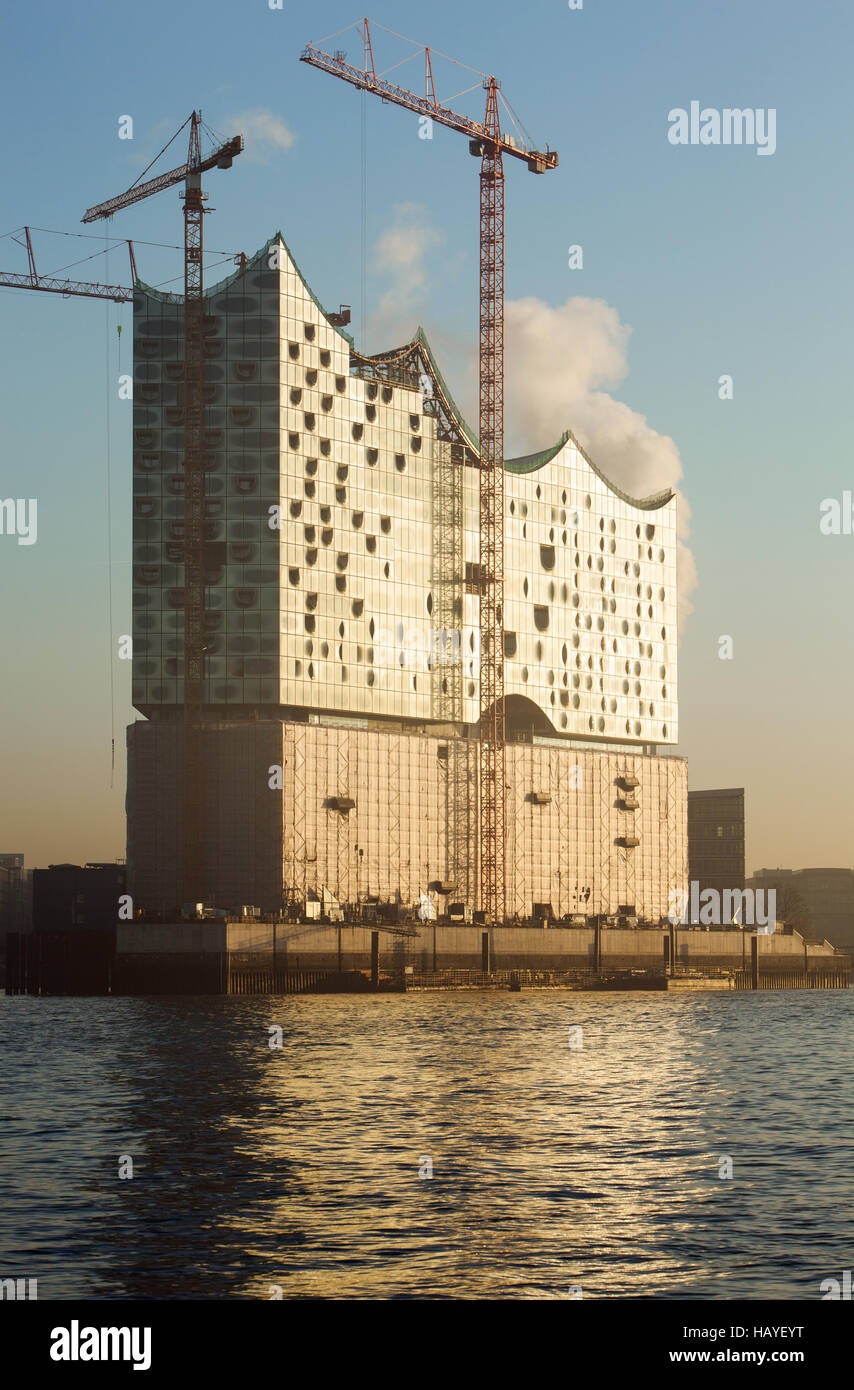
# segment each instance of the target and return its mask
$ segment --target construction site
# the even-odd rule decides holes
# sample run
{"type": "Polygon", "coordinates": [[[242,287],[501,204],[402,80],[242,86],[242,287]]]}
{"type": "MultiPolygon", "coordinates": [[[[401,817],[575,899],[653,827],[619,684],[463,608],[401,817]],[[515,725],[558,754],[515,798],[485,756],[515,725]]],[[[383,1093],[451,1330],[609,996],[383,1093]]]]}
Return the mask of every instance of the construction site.
{"type": "MultiPolygon", "coordinates": [[[[687,767],[668,750],[678,742],[676,494],[633,497],[617,488],[567,429],[548,449],[516,459],[504,457],[504,163],[541,175],[555,171],[559,159],[502,130],[499,83],[484,77],[485,116],[476,122],[439,105],[427,48],[423,97],[377,76],[369,25],[364,21],[364,66],[310,45],[301,56],[310,66],[463,134],[479,167],[480,300],[478,429],[465,422],[422,330],[380,354],[364,355],[351,332],[348,306],[324,307],[310,287],[311,267],[297,265],[280,231],[213,287],[203,284],[205,171],[228,169],[244,145],[239,134],[203,155],[201,115],[191,113],[187,163],[85,212],[93,223],[168,187],[184,184],[184,294],[158,292],[134,273],[132,287],[40,284],[30,246],[30,274],[3,283],[133,301],[133,703],[140,716],[127,730],[127,866],[135,933],[159,932],[157,954],[182,953],[187,931],[258,930],[266,923],[311,931],[311,965],[362,969],[370,923],[375,981],[380,923],[392,952],[425,952],[422,968],[439,969],[436,931],[447,932],[447,964],[489,970],[506,942],[508,964],[600,969],[603,928],[620,933],[620,967],[661,965],[668,909],[688,884],[687,767]],[[655,943],[634,949],[623,936],[653,928],[655,943]]],[[[744,967],[744,951],[733,946],[731,968],[744,967]]]]}
{"type": "MultiPolygon", "coordinates": [[[[204,858],[198,899],[225,908],[251,903],[267,913],[328,894],[339,902],[417,905],[422,895],[486,912],[480,728],[483,645],[503,644],[504,706],[499,757],[505,844],[486,847],[503,874],[502,918],[628,913],[658,921],[686,876],[685,763],[656,755],[656,744],[676,739],[675,498],[635,500],[616,494],[570,437],[538,457],[505,464],[503,632],[480,630],[478,447],[444,387],[424,337],[378,359],[365,359],[317,303],[278,236],[229,281],[206,296],[203,347],[208,398],[204,430],[205,522],[204,858]]],[[[183,335],[182,304],[139,287],[134,302],[134,703],[145,718],[128,729],[128,855],[134,902],[167,913],[188,899],[182,887],[183,507],[179,428],[183,335]]]]}
{"type": "MultiPolygon", "coordinates": [[[[349,311],[324,309],[279,233],[220,285],[183,296],[160,294],[137,280],[134,298],[133,701],[144,718],[128,731],[128,862],[135,905],[167,916],[188,903],[307,915],[328,903],[348,914],[374,905],[492,923],[614,915],[658,921],[686,875],[686,768],[657,750],[677,740],[675,496],[632,498],[614,488],[569,432],[540,454],[507,461],[503,447],[504,156],[511,155],[539,175],[557,167],[556,153],[533,150],[502,133],[498,82],[485,78],[486,114],[480,125],[438,106],[427,49],[423,99],[376,77],[370,28],[364,22],[364,69],[310,46],[303,61],[462,132],[480,163],[480,407],[477,433],[458,410],[421,329],[404,345],[366,357],[346,329],[349,311]]],[[[114,202],[86,215],[112,215],[114,202]]]]}

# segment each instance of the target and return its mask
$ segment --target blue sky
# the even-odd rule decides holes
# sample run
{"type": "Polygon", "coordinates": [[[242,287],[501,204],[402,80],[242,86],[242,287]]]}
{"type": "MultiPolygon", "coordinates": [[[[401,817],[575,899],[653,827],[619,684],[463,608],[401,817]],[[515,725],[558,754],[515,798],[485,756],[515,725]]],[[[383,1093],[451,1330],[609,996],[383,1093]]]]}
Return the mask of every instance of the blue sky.
{"type": "MultiPolygon", "coordinates": [[[[853,486],[849,440],[852,194],[849,104],[852,13],[841,1],[725,0],[710,6],[675,0],[585,0],[581,12],[553,0],[414,6],[377,1],[372,19],[501,78],[508,98],[537,142],[559,149],[560,168],[542,179],[508,167],[507,300],[531,296],[554,308],[575,294],[606,302],[630,328],[626,375],[612,390],[680,450],[699,580],[680,650],[681,733],[691,786],[747,786],[748,867],[852,863],[845,769],[852,756],[851,537],[819,534],[819,502],[853,486]],[[667,142],[668,111],[691,103],[777,110],[777,150],[771,158],[746,147],[674,147],[667,142]],[[567,245],[584,246],[584,271],[567,270],[567,245]],[[733,375],[734,400],[717,399],[720,374],[733,375]],[[733,636],[734,659],[718,659],[720,635],[733,636]]],[[[460,136],[437,128],[432,142],[417,139],[417,119],[298,63],[301,47],[358,19],[349,4],[185,3],[7,4],[0,43],[0,95],[5,133],[0,235],[25,224],[80,233],[83,209],[127,187],[196,105],[213,128],[228,136],[249,112],[256,131],[286,128],[292,141],[254,140],[229,172],[208,175],[207,245],[221,252],[253,251],[279,227],[322,303],[351,302],[357,331],[390,287],[373,249],[403,204],[412,204],[429,230],[419,284],[402,308],[433,335],[456,395],[466,398],[466,358],[477,324],[477,167],[460,136]],[[367,303],[361,306],[361,110],[366,107],[367,303]],[[118,140],[118,117],[133,115],[134,140],[118,140]]],[[[0,496],[39,498],[39,542],[28,548],[0,536],[0,720],[4,793],[0,810],[0,850],[24,850],[30,864],[123,854],[124,728],[131,718],[128,665],[109,659],[106,531],[106,395],[118,372],[116,323],[130,324],[129,308],[0,289],[3,438],[0,496]],[[111,788],[111,726],[118,746],[111,788]]],[[[110,415],[114,636],[129,630],[130,409],[112,389],[110,415]]],[[[180,273],[180,254],[141,243],[178,244],[183,229],[177,188],[117,216],[110,237],[134,237],[141,276],[154,284],[180,273]]],[[[60,270],[104,243],[35,235],[40,271],[60,270]]],[[[60,273],[127,283],[126,256],[119,250],[60,273]]],[[[463,70],[437,62],[440,100],[477,79],[463,70]]],[[[400,42],[377,33],[378,68],[406,55],[400,42]]],[[[26,269],[22,248],[0,240],[0,270],[26,269]]],[[[354,30],[333,42],[357,62],[360,40],[354,30]]],[[[421,82],[417,59],[396,72],[403,86],[421,82]]],[[[183,135],[163,167],[183,161],[183,135]]],[[[479,91],[458,104],[478,115],[479,91]]]]}

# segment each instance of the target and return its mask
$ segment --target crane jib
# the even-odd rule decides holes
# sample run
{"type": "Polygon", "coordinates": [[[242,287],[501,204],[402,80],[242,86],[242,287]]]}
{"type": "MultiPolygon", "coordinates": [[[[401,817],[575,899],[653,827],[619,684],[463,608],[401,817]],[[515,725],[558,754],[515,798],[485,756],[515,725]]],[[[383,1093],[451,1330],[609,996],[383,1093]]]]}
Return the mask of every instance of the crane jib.
{"type": "Polygon", "coordinates": [[[434,100],[420,96],[361,69],[356,68],[340,59],[308,46],[301,55],[301,60],[348,82],[358,90],[378,95],[382,101],[399,105],[473,138],[490,142],[504,153],[524,160],[531,172],[542,173],[558,166],[557,152],[530,149],[501,135],[500,131],[490,130],[484,125],[440,105],[434,100]]]}
{"type": "Polygon", "coordinates": [[[197,164],[188,162],[145,183],[132,187],[119,195],[87,210],[81,221],[86,223],[108,217],[118,211],[160,191],[184,181],[191,174],[205,172],[214,167],[225,169],[231,167],[232,159],[244,150],[244,142],[241,134],[226,142],[197,164]]]}

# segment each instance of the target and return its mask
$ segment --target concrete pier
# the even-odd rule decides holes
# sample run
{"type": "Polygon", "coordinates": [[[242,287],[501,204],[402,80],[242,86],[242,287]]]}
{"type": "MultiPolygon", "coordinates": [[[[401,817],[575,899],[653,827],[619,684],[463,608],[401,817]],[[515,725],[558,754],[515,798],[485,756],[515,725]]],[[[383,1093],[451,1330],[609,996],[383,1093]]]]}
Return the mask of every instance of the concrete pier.
{"type": "Polygon", "coordinates": [[[572,987],[622,975],[631,987],[631,976],[674,982],[726,980],[722,986],[740,989],[848,987],[851,959],[827,943],[809,943],[796,933],[766,936],[747,931],[709,931],[686,928],[616,928],[605,926],[516,926],[492,929],[432,922],[385,928],[357,923],[296,923],[199,920],[168,923],[122,923],[95,942],[93,933],[55,932],[10,939],[8,993],[207,994],[297,992],[300,977],[307,989],[362,989],[372,989],[422,987],[429,981],[445,984],[499,981],[516,971],[531,984],[535,976],[572,987]]]}

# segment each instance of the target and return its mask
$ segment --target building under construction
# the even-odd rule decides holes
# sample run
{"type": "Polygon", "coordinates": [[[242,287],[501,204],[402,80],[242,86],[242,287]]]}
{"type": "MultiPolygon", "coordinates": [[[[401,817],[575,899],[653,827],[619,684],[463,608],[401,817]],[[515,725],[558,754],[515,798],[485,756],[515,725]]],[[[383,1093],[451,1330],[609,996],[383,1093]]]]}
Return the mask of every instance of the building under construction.
{"type": "MultiPolygon", "coordinates": [[[[478,735],[480,700],[479,450],[420,332],[406,346],[367,358],[343,329],[347,315],[323,310],[278,235],[231,277],[206,292],[204,307],[204,900],[228,910],[252,903],[266,914],[328,894],[342,904],[415,904],[428,893],[441,913],[450,901],[480,909],[478,735]]],[[[614,487],[568,433],[542,453],[504,462],[504,676],[506,739],[506,900],[508,917],[613,915],[659,920],[687,879],[686,766],[657,750],[677,741],[676,610],[676,498],[671,491],[636,500],[614,487]]],[[[183,300],[137,283],[134,304],[133,703],[143,717],[128,729],[128,862],[135,907],[171,915],[183,900],[182,752],[184,623],[183,300]]]]}

